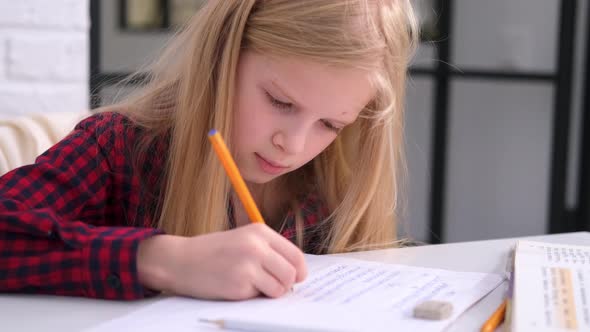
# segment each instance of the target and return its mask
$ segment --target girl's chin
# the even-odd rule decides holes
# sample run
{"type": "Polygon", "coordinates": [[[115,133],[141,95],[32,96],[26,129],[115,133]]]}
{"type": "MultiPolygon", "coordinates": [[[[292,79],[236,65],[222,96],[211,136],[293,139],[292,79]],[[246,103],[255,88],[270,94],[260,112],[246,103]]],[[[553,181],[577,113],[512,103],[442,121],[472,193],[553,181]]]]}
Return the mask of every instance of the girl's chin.
{"type": "Polygon", "coordinates": [[[277,178],[281,176],[273,176],[265,174],[256,174],[258,175],[244,177],[244,181],[255,184],[264,184],[268,183],[277,178]]]}

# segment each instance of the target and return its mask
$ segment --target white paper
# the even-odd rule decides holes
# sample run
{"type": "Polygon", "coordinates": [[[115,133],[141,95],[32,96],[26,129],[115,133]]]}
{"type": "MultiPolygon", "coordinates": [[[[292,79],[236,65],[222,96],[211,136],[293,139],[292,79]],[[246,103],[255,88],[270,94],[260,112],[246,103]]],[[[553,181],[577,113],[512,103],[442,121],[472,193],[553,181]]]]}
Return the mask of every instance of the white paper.
{"type": "Polygon", "coordinates": [[[513,299],[512,326],[513,331],[590,331],[590,247],[554,244],[529,241],[518,241],[515,258],[515,279],[513,299]]]}
{"type": "Polygon", "coordinates": [[[310,275],[303,283],[296,285],[293,292],[279,299],[261,298],[237,302],[222,302],[204,301],[173,297],[165,299],[123,317],[101,325],[90,331],[135,330],[144,332],[165,330],[178,331],[217,331],[206,324],[198,322],[200,318],[211,319],[240,319],[258,323],[287,325],[296,328],[320,328],[343,331],[385,331],[398,330],[441,331],[472,305],[499,285],[504,280],[502,276],[493,274],[462,272],[369,262],[346,258],[306,255],[310,275]],[[427,299],[450,301],[454,307],[452,316],[448,319],[440,321],[419,320],[411,317],[414,305],[427,299]]]}

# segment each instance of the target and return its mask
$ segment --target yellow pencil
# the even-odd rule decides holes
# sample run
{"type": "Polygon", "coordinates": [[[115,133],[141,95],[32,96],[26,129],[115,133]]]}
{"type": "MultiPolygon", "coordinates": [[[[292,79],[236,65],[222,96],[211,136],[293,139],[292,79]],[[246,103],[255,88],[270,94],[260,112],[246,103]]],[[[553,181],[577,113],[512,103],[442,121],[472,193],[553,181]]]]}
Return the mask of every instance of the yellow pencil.
{"type": "Polygon", "coordinates": [[[493,332],[499,325],[504,319],[506,311],[507,302],[506,298],[496,310],[483,325],[481,329],[481,332],[493,332]]]}
{"type": "Polygon", "coordinates": [[[221,135],[214,128],[209,132],[208,137],[230,180],[236,192],[246,211],[251,222],[256,223],[264,223],[263,218],[256,205],[254,200],[243,179],[221,135]]]}

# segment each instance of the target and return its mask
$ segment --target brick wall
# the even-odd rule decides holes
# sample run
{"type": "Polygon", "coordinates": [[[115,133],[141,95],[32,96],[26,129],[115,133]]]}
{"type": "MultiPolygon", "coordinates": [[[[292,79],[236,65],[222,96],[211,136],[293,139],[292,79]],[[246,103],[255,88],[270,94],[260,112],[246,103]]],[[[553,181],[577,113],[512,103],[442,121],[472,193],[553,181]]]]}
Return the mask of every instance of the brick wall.
{"type": "Polygon", "coordinates": [[[0,116],[37,112],[47,112],[80,111],[88,109],[89,90],[88,86],[89,68],[89,0],[0,0],[0,116]]]}

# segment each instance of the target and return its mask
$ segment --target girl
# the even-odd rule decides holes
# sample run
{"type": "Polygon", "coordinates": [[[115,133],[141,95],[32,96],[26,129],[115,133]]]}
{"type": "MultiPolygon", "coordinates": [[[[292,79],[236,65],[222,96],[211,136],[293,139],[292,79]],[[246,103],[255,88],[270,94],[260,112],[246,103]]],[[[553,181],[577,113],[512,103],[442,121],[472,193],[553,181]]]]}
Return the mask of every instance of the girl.
{"type": "Polygon", "coordinates": [[[0,290],[7,292],[29,292],[117,299],[135,299],[162,292],[207,299],[247,299],[261,294],[277,298],[307,276],[303,252],[317,254],[380,248],[396,244],[396,205],[402,158],[404,88],[409,56],[417,35],[409,0],[210,0],[147,71],[147,85],[126,101],[107,107],[78,124],[71,134],[38,158],[34,164],[17,169],[0,178],[0,290]],[[211,128],[217,129],[225,139],[268,225],[249,224],[244,210],[232,192],[228,180],[206,137],[211,128]]]}

